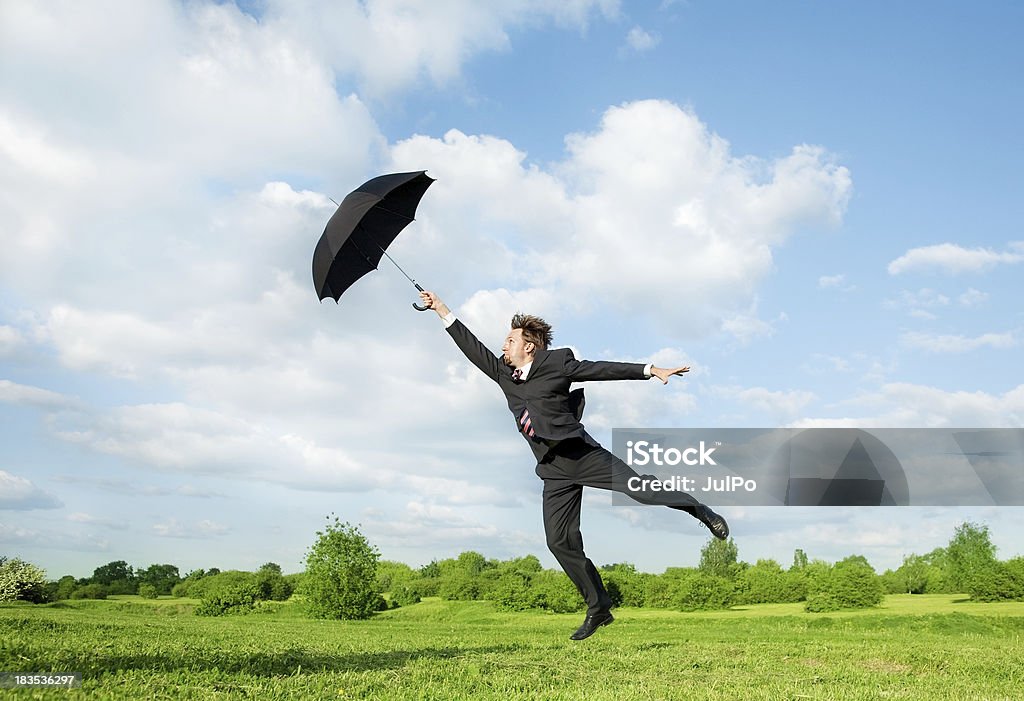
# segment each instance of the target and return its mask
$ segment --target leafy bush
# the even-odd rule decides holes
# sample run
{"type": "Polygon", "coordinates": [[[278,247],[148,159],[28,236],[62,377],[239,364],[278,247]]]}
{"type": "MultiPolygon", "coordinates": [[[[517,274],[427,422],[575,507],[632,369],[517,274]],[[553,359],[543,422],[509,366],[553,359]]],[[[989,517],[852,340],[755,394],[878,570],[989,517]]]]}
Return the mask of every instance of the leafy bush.
{"type": "Polygon", "coordinates": [[[464,601],[481,599],[482,585],[480,578],[465,572],[456,571],[446,574],[439,578],[438,582],[437,595],[446,600],[459,600],[464,601]]]}
{"type": "Polygon", "coordinates": [[[328,524],[324,531],[317,532],[317,540],[307,553],[304,592],[308,614],[315,618],[348,619],[365,619],[381,608],[382,596],[377,588],[376,569],[380,554],[353,525],[341,522],[335,517],[334,522],[328,524]]]}
{"type": "Polygon", "coordinates": [[[645,597],[645,580],[649,575],[638,573],[632,564],[623,563],[602,567],[600,572],[614,607],[623,606],[639,607],[644,605],[645,597]]]}
{"type": "Polygon", "coordinates": [[[158,599],[158,593],[156,587],[151,584],[145,583],[138,586],[138,595],[147,599],[158,599]]]}
{"type": "Polygon", "coordinates": [[[179,584],[177,590],[181,591],[182,585],[187,585],[187,595],[202,600],[196,610],[196,614],[210,616],[243,614],[255,611],[264,612],[276,610],[274,606],[263,606],[267,601],[281,601],[286,599],[292,594],[291,583],[280,574],[279,568],[265,566],[255,573],[235,570],[231,570],[197,578],[189,582],[189,578],[179,584]]]}
{"type": "Polygon", "coordinates": [[[178,598],[187,598],[191,597],[191,590],[193,582],[187,580],[183,580],[174,586],[171,591],[171,596],[178,598]]]}
{"type": "Polygon", "coordinates": [[[577,588],[563,571],[544,570],[532,576],[530,584],[533,593],[534,607],[558,613],[569,613],[584,610],[585,602],[577,588]]]}
{"type": "Polygon", "coordinates": [[[173,587],[180,582],[179,570],[176,566],[169,564],[153,564],[144,570],[136,568],[135,573],[135,578],[139,584],[147,583],[155,587],[159,594],[166,595],[171,594],[173,587]]]}
{"type": "Polygon", "coordinates": [[[681,611],[714,610],[727,608],[733,603],[734,587],[733,583],[724,577],[700,572],[695,574],[681,578],[676,585],[672,595],[672,602],[674,607],[681,611]]]}
{"type": "Polygon", "coordinates": [[[809,591],[805,607],[808,612],[819,612],[871,607],[879,605],[882,601],[884,594],[882,583],[872,567],[862,556],[851,556],[829,568],[821,571],[809,581],[809,591]]]}
{"type": "Polygon", "coordinates": [[[69,575],[65,575],[55,582],[48,583],[49,598],[53,601],[57,601],[70,599],[73,592],[79,585],[75,577],[69,575]]]}
{"type": "Polygon", "coordinates": [[[393,607],[398,607],[411,605],[420,602],[421,598],[415,587],[412,583],[404,583],[393,586],[390,593],[390,601],[393,607]]]}
{"type": "Polygon", "coordinates": [[[966,580],[967,584],[967,591],[970,595],[972,600],[983,601],[1024,600],[1024,559],[1018,557],[1007,562],[993,561],[981,564],[966,580]]]}
{"type": "Polygon", "coordinates": [[[266,563],[256,574],[256,578],[260,591],[260,598],[264,600],[284,601],[291,597],[293,590],[292,583],[282,575],[280,567],[274,563],[266,563]]]}
{"type": "Polygon", "coordinates": [[[532,574],[521,572],[506,572],[499,579],[492,594],[493,600],[498,609],[509,611],[523,611],[538,607],[538,600],[535,592],[531,586],[532,574]]]}
{"type": "Polygon", "coordinates": [[[1002,563],[1010,588],[1006,593],[1009,594],[1003,598],[1018,600],[1024,600],[1024,557],[1017,557],[1002,563]]]}
{"type": "Polygon", "coordinates": [[[737,578],[736,591],[736,601],[744,603],[784,603],[800,601],[806,596],[805,578],[801,569],[783,570],[778,562],[770,560],[759,560],[754,566],[744,569],[737,578]]]}
{"type": "Polygon", "coordinates": [[[195,610],[196,615],[207,616],[234,615],[252,613],[255,609],[260,593],[259,587],[254,576],[250,574],[249,579],[242,581],[230,581],[205,592],[200,604],[195,610]]]}
{"type": "Polygon", "coordinates": [[[669,577],[667,573],[662,575],[653,575],[643,581],[643,586],[644,606],[652,608],[672,608],[673,591],[677,583],[677,578],[669,577]]]}
{"type": "Polygon", "coordinates": [[[9,601],[22,600],[37,603],[44,603],[48,600],[45,573],[41,569],[18,558],[10,559],[0,557],[0,601],[9,601]]]}
{"type": "Polygon", "coordinates": [[[71,599],[93,599],[98,600],[107,598],[109,592],[105,585],[97,584],[86,584],[75,589],[71,595],[71,599]]]}
{"type": "Polygon", "coordinates": [[[215,568],[206,573],[203,569],[194,570],[188,573],[186,577],[174,585],[171,590],[171,595],[178,598],[199,597],[199,592],[194,589],[197,583],[208,577],[212,577],[221,572],[215,568]]]}
{"type": "Polygon", "coordinates": [[[393,592],[396,587],[403,584],[407,584],[411,581],[417,578],[417,573],[408,565],[404,563],[393,561],[379,561],[377,569],[377,589],[384,592],[393,592]]]}

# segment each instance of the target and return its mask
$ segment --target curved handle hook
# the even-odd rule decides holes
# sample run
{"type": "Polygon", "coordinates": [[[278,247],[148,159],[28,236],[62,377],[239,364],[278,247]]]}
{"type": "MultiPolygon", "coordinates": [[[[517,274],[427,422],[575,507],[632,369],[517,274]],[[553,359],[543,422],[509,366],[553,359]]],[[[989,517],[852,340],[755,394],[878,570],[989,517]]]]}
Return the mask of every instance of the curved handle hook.
{"type": "MultiPolygon", "coordinates": [[[[412,303],[413,308],[421,312],[429,310],[429,307],[423,306],[416,303],[412,303]]],[[[414,281],[412,282],[418,291],[423,292],[424,290],[419,284],[414,281]]]]}

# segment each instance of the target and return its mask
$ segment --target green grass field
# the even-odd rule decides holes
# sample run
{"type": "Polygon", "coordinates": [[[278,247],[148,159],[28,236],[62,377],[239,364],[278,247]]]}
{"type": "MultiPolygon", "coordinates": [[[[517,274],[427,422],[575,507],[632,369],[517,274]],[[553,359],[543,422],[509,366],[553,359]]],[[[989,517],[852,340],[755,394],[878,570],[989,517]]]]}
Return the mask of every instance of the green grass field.
{"type": "Polygon", "coordinates": [[[271,613],[210,619],[193,616],[189,601],[166,599],[150,602],[134,597],[41,606],[0,604],[0,671],[83,673],[82,689],[2,691],[12,697],[116,699],[159,698],[352,699],[772,699],[1024,699],[1024,603],[974,604],[947,595],[889,596],[881,609],[846,613],[806,614],[799,604],[751,606],[708,614],[634,609],[616,610],[616,622],[582,643],[566,639],[582,619],[579,614],[501,613],[488,603],[429,600],[358,622],[313,621],[301,617],[295,605],[283,604],[271,613]]]}

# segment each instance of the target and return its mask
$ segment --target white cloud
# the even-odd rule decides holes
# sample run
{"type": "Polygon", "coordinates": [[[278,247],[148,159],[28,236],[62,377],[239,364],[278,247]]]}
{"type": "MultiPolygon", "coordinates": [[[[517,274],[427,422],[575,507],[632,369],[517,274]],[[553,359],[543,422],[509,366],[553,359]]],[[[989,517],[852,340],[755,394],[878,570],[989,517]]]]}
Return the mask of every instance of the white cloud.
{"type": "Polygon", "coordinates": [[[41,127],[30,123],[21,123],[11,115],[0,111],[0,155],[12,168],[47,181],[54,181],[61,184],[77,185],[95,175],[95,166],[86,155],[77,154],[72,150],[54,145],[41,127]]]}
{"type": "Polygon", "coordinates": [[[746,344],[755,338],[771,336],[774,332],[774,328],[772,324],[750,314],[738,313],[722,320],[721,329],[727,333],[733,336],[742,344],[746,344]]]}
{"type": "Polygon", "coordinates": [[[451,547],[460,550],[478,548],[487,550],[488,554],[502,551],[506,553],[526,550],[533,551],[543,547],[542,537],[536,530],[502,529],[490,518],[484,521],[448,506],[440,506],[418,501],[409,501],[402,512],[394,513],[368,509],[363,512],[363,522],[368,532],[385,545],[391,544],[408,548],[428,547],[437,548],[451,547]]]}
{"type": "Polygon", "coordinates": [[[0,358],[11,356],[17,351],[25,345],[25,340],[21,334],[16,328],[6,325],[0,325],[0,358]]]}
{"type": "Polygon", "coordinates": [[[101,477],[90,475],[77,474],[73,475],[57,475],[54,479],[58,482],[91,487],[106,492],[131,496],[148,496],[155,497],[180,496],[198,498],[204,498],[227,497],[225,493],[211,489],[196,487],[189,484],[185,484],[175,487],[139,484],[138,480],[129,480],[101,477]]]}
{"type": "Polygon", "coordinates": [[[727,141],[711,133],[696,115],[668,102],[650,100],[609,108],[596,132],[567,136],[568,157],[548,172],[524,164],[526,155],[500,139],[450,132],[441,140],[420,136],[397,144],[393,152],[395,166],[404,169],[431,162],[431,172],[440,177],[421,207],[425,218],[444,233],[443,244],[432,230],[422,246],[427,265],[451,271],[457,288],[465,272],[435,258],[458,250],[462,265],[483,276],[520,281],[520,289],[544,289],[576,312],[644,310],[663,330],[700,337],[723,328],[745,335],[768,332],[767,322],[747,318],[759,283],[773,270],[772,249],[799,228],[821,229],[840,222],[851,188],[849,173],[820,148],[800,145],[788,156],[770,162],[731,155],[727,141]],[[480,229],[503,233],[481,238],[480,229]]]}
{"type": "Polygon", "coordinates": [[[153,524],[152,531],[159,537],[202,539],[208,539],[229,534],[231,529],[227,526],[208,519],[204,519],[191,523],[182,523],[177,518],[171,517],[164,522],[153,524]]]}
{"type": "Polygon", "coordinates": [[[619,0],[576,0],[553,3],[540,0],[509,0],[499,3],[482,3],[471,0],[456,0],[440,3],[424,3],[413,0],[354,2],[336,2],[324,1],[298,4],[284,0],[275,0],[268,5],[261,22],[269,31],[301,39],[320,60],[340,74],[355,76],[365,92],[386,94],[425,79],[437,85],[446,83],[458,77],[463,63],[476,53],[506,50],[510,45],[509,30],[520,26],[554,24],[561,27],[583,29],[594,14],[608,18],[617,15],[619,0]],[[342,30],[346,39],[338,41],[342,30]]]}
{"type": "Polygon", "coordinates": [[[803,418],[792,425],[799,427],[887,427],[924,428],[934,427],[983,428],[1024,427],[1024,385],[1020,385],[1000,395],[983,392],[951,391],[925,385],[897,382],[885,383],[877,390],[860,395],[837,405],[840,411],[861,408],[860,414],[831,418],[803,418]]]}
{"type": "Polygon", "coordinates": [[[819,289],[824,289],[840,287],[845,281],[845,274],[836,274],[838,275],[826,276],[820,276],[818,280],[818,285],[819,289]]]}
{"type": "Polygon", "coordinates": [[[24,405],[49,410],[79,409],[82,405],[80,401],[59,393],[37,387],[15,383],[8,380],[0,380],[0,400],[14,404],[24,405]]]}
{"type": "Polygon", "coordinates": [[[786,419],[795,416],[816,398],[814,393],[803,390],[793,390],[783,391],[757,387],[722,386],[715,390],[716,394],[733,400],[745,408],[752,408],[782,419],[786,419]]]}
{"type": "Polygon", "coordinates": [[[849,359],[838,356],[818,353],[812,353],[809,357],[809,362],[803,366],[805,370],[813,374],[820,374],[837,372],[840,373],[847,373],[851,371],[851,364],[849,359]]]}
{"type": "Polygon", "coordinates": [[[41,489],[25,478],[0,470],[0,510],[19,510],[52,509],[63,507],[63,503],[55,496],[41,489]]]}
{"type": "Polygon", "coordinates": [[[885,300],[884,306],[891,309],[905,309],[910,316],[929,320],[933,320],[938,317],[929,310],[948,306],[950,302],[948,297],[934,290],[928,288],[924,288],[916,292],[901,290],[899,296],[895,299],[885,300]]]}
{"type": "Polygon", "coordinates": [[[974,307],[984,304],[989,298],[989,294],[970,287],[967,291],[958,296],[958,303],[964,307],[974,307]]]}
{"type": "Polygon", "coordinates": [[[70,531],[66,530],[42,530],[9,523],[0,522],[0,543],[13,545],[19,548],[37,548],[63,550],[75,552],[107,552],[111,549],[109,540],[85,533],[78,529],[70,531]]]}
{"type": "Polygon", "coordinates": [[[888,264],[888,273],[893,275],[922,270],[935,270],[952,274],[981,272],[1000,264],[1012,264],[1024,262],[1024,242],[1010,242],[1008,251],[998,252],[982,247],[969,249],[952,243],[946,243],[910,249],[903,255],[888,264]]]}
{"type": "Polygon", "coordinates": [[[932,334],[920,332],[906,332],[900,335],[900,343],[909,349],[922,350],[932,353],[966,353],[982,348],[1004,349],[1016,347],[1018,343],[1013,332],[997,333],[987,333],[974,337],[968,337],[961,335],[952,335],[932,334]]]}
{"type": "Polygon", "coordinates": [[[75,512],[67,515],[66,519],[74,523],[97,526],[110,529],[123,531],[129,528],[128,522],[103,517],[99,517],[83,512],[75,512]]]}
{"type": "Polygon", "coordinates": [[[661,37],[656,33],[651,33],[638,26],[634,26],[628,33],[626,37],[626,45],[635,52],[642,52],[650,50],[656,47],[660,43],[661,37]]]}

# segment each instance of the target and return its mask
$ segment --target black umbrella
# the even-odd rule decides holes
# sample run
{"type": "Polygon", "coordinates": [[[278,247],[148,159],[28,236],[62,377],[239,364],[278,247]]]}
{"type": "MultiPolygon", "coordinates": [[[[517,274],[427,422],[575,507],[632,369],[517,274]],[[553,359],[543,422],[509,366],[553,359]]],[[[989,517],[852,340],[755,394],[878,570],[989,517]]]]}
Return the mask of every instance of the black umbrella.
{"type": "MultiPolygon", "coordinates": [[[[387,254],[386,249],[409,223],[413,221],[417,206],[424,193],[434,180],[422,171],[384,175],[371,179],[346,196],[328,223],[315,249],[312,263],[313,281],[320,300],[331,297],[337,302],[343,292],[362,276],[377,268],[382,256],[387,256],[419,291],[424,290],[387,254]]],[[[422,311],[427,309],[414,303],[416,309],[422,311]]]]}

